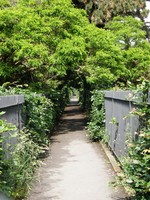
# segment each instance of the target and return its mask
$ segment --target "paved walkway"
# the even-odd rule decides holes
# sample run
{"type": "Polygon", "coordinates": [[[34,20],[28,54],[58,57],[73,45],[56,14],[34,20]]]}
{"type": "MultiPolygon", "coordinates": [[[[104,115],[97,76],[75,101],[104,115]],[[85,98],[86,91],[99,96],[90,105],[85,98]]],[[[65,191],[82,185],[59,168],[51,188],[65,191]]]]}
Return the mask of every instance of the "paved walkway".
{"type": "Polygon", "coordinates": [[[76,103],[76,99],[72,99],[71,103],[65,110],[65,112],[57,129],[52,137],[52,143],[50,146],[50,153],[49,157],[45,160],[45,164],[39,169],[39,177],[40,181],[35,183],[31,192],[27,200],[119,200],[124,199],[124,195],[122,191],[117,191],[113,188],[109,186],[109,182],[113,180],[114,172],[105,155],[99,144],[91,143],[88,139],[86,135],[85,126],[85,117],[80,108],[76,103]]]}

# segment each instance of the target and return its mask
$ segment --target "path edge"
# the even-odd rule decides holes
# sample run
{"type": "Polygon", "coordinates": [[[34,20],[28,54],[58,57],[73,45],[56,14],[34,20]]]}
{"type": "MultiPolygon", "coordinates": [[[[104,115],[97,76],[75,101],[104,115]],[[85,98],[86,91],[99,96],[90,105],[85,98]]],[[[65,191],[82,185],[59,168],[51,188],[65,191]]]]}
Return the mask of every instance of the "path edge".
{"type": "Polygon", "coordinates": [[[108,159],[114,170],[116,174],[120,173],[122,170],[120,164],[116,159],[111,151],[108,147],[104,142],[101,141],[99,142],[102,147],[102,148],[104,151],[108,159]]]}

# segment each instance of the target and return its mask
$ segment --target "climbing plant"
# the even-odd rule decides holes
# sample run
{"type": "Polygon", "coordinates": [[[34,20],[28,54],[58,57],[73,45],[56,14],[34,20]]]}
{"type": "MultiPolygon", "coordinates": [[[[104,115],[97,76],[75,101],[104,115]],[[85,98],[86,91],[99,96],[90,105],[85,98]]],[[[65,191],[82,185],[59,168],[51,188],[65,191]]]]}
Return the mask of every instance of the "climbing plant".
{"type": "MultiPolygon", "coordinates": [[[[6,140],[5,133],[5,132],[15,130],[15,126],[14,126],[11,124],[6,122],[5,120],[1,119],[0,120],[0,176],[1,176],[3,172],[2,173],[3,165],[3,158],[4,154],[3,150],[3,146],[2,146],[4,141],[6,140]]],[[[4,114],[4,112],[0,112],[0,116],[4,114]]]]}

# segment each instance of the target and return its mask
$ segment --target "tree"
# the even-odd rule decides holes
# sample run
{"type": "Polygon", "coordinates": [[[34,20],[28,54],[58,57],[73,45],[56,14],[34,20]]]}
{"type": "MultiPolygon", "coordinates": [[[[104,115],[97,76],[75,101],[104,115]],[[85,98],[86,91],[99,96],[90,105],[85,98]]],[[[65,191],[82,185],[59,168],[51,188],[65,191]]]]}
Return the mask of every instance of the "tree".
{"type": "Polygon", "coordinates": [[[115,16],[119,15],[124,16],[130,15],[138,17],[143,21],[144,17],[146,17],[148,13],[145,8],[146,6],[146,1],[140,0],[131,1],[129,0],[123,1],[125,0],[119,0],[121,1],[115,0],[78,0],[78,5],[79,3],[79,2],[83,2],[85,4],[85,8],[89,16],[90,21],[101,27],[104,27],[106,23],[110,20],[115,16]]]}
{"type": "Polygon", "coordinates": [[[93,28],[96,26],[92,25],[94,26],[88,26],[87,29],[88,34],[86,40],[88,51],[88,55],[86,59],[85,64],[82,68],[83,72],[84,72],[88,82],[94,87],[103,88],[107,88],[113,86],[120,76],[124,74],[126,69],[125,70],[124,59],[122,53],[119,46],[120,45],[116,46],[115,41],[115,36],[111,31],[97,28],[93,28]]]}
{"type": "Polygon", "coordinates": [[[9,82],[14,82],[20,84],[27,84],[35,90],[45,90],[49,91],[50,88],[61,88],[66,84],[79,87],[80,85],[105,88],[113,86],[120,81],[125,83],[134,76],[134,84],[140,76],[147,76],[147,72],[149,65],[149,55],[148,57],[149,46],[145,39],[145,32],[141,30],[142,24],[141,22],[130,17],[122,18],[120,17],[116,18],[106,26],[107,30],[99,28],[89,22],[85,11],[74,7],[70,0],[65,1],[61,0],[42,1],[32,0],[21,0],[8,8],[3,7],[0,11],[0,27],[1,31],[0,36],[0,83],[9,82]],[[139,55],[138,50],[145,53],[139,55]],[[136,56],[136,52],[139,57],[136,56]],[[74,83],[81,82],[78,84],[74,83]]]}
{"type": "Polygon", "coordinates": [[[116,43],[120,45],[122,49],[127,49],[131,47],[140,45],[146,38],[146,34],[145,31],[142,30],[142,28],[144,24],[142,21],[136,19],[131,16],[122,17],[120,16],[116,16],[118,17],[114,17],[112,21],[110,21],[106,24],[105,28],[110,30],[115,34],[116,38],[116,43]]]}
{"type": "Polygon", "coordinates": [[[69,0],[64,3],[64,2],[60,0],[56,1],[37,3],[38,2],[33,0],[31,1],[23,1],[8,9],[2,9],[0,12],[0,27],[2,31],[1,33],[0,60],[0,71],[1,83],[8,81],[12,82],[17,80],[20,83],[27,83],[31,85],[38,85],[35,87],[41,88],[52,83],[53,80],[56,85],[61,84],[59,78],[67,74],[67,70],[73,70],[81,63],[85,56],[85,51],[83,33],[83,28],[89,23],[85,11],[79,10],[73,7],[73,6],[69,0]]]}
{"type": "Polygon", "coordinates": [[[107,23],[106,28],[110,30],[114,33],[116,38],[116,42],[115,43],[120,46],[123,54],[125,67],[126,67],[126,72],[124,78],[123,78],[125,82],[129,81],[135,85],[140,82],[146,78],[149,79],[150,77],[150,55],[149,57],[150,45],[146,39],[146,35],[145,31],[142,30],[143,23],[141,21],[134,18],[130,16],[125,17],[121,17],[119,16],[117,17],[116,17],[111,21],[107,23]]]}

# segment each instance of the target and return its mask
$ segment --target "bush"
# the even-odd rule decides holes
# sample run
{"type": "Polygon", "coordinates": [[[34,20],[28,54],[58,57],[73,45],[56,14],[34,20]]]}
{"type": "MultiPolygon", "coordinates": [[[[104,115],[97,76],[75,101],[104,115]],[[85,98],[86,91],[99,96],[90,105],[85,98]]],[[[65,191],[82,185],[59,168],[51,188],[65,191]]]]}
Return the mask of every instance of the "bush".
{"type": "Polygon", "coordinates": [[[34,172],[36,168],[39,164],[39,157],[45,155],[45,151],[49,143],[49,139],[50,133],[53,128],[56,121],[60,116],[68,100],[67,95],[65,89],[58,93],[57,91],[51,94],[51,98],[56,100],[54,102],[50,99],[42,95],[38,95],[28,89],[16,88],[5,89],[4,87],[0,87],[0,95],[23,94],[25,98],[25,102],[23,108],[23,114],[24,124],[25,128],[19,133],[11,134],[10,138],[11,137],[17,136],[18,140],[16,145],[13,147],[11,147],[12,151],[8,147],[8,155],[5,159],[6,149],[3,149],[2,144],[5,138],[2,134],[5,134],[6,131],[14,130],[15,126],[11,124],[6,123],[4,120],[0,120],[0,167],[0,187],[2,191],[16,199],[24,199],[26,196],[32,180],[34,176],[34,172]]]}
{"type": "Polygon", "coordinates": [[[123,175],[119,176],[122,185],[123,185],[127,188],[129,192],[134,195],[136,200],[138,199],[141,200],[147,200],[150,196],[150,145],[150,127],[149,129],[144,131],[144,130],[140,132],[138,140],[133,143],[128,143],[128,153],[126,157],[122,161],[123,175]]]}
{"type": "Polygon", "coordinates": [[[150,196],[150,118],[149,120],[150,112],[149,106],[147,103],[148,97],[148,93],[150,86],[150,85],[149,81],[144,81],[141,85],[137,86],[137,90],[135,94],[135,97],[140,95],[142,101],[135,104],[139,104],[138,105],[136,110],[135,108],[131,114],[138,115],[140,122],[140,129],[138,133],[136,133],[138,138],[134,141],[127,141],[127,147],[128,151],[126,156],[122,159],[121,164],[122,164],[123,174],[120,174],[119,179],[119,184],[120,184],[126,187],[129,192],[134,196],[133,198],[137,200],[148,200],[150,196]]]}
{"type": "Polygon", "coordinates": [[[49,142],[49,138],[48,137],[54,125],[54,109],[52,101],[44,96],[35,94],[36,93],[28,93],[30,94],[25,94],[24,115],[25,113],[25,124],[24,124],[27,129],[29,129],[31,134],[30,137],[33,141],[41,146],[47,146],[49,142]]]}
{"type": "MultiPolygon", "coordinates": [[[[19,133],[21,134],[17,134],[18,142],[13,148],[14,149],[10,152],[9,153],[9,157],[6,159],[2,159],[0,179],[0,186],[1,190],[16,199],[24,199],[29,189],[31,180],[33,179],[33,174],[35,170],[35,169],[39,164],[38,156],[42,151],[40,147],[30,139],[29,134],[30,133],[24,132],[19,133]]],[[[5,149],[1,149],[2,154],[4,155],[5,153],[5,149]]]]}
{"type": "Polygon", "coordinates": [[[91,94],[93,94],[91,98],[92,105],[91,107],[90,118],[90,122],[89,122],[87,127],[89,136],[92,141],[98,141],[102,139],[104,139],[105,133],[104,135],[105,129],[105,122],[104,124],[105,119],[104,102],[104,93],[101,91],[96,90],[91,94]]]}

